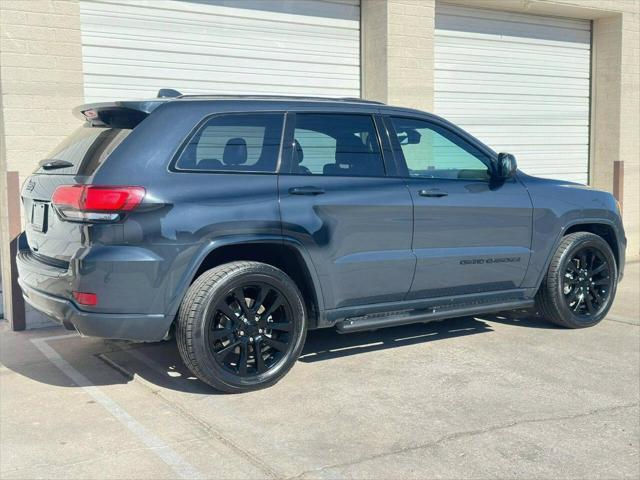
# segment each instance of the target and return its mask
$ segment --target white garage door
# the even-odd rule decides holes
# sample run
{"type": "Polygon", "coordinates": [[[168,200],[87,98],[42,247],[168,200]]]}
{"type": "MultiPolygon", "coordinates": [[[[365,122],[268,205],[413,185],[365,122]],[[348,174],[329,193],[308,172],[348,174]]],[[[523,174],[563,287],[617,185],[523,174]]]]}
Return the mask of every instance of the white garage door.
{"type": "Polygon", "coordinates": [[[591,26],[588,21],[510,13],[438,4],[436,12],[435,74],[435,112],[460,125],[496,150],[515,154],[523,171],[529,174],[588,183],[589,133],[590,57],[591,26]]]}
{"type": "Polygon", "coordinates": [[[80,4],[85,92],[86,101],[104,101],[154,96],[160,88],[173,88],[188,94],[216,93],[221,94],[280,94],[360,97],[360,65],[359,0],[192,0],[186,1],[164,0],[82,0],[80,4]]]}

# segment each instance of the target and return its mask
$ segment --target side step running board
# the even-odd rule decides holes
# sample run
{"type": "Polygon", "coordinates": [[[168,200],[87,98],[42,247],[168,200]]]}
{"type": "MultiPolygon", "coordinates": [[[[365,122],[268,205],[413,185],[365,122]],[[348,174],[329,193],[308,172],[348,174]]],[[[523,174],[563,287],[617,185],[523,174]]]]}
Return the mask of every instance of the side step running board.
{"type": "Polygon", "coordinates": [[[479,305],[470,305],[453,308],[441,309],[435,308],[416,310],[383,316],[377,314],[348,318],[337,323],[335,326],[339,333],[346,333],[417,323],[435,321],[464,316],[484,314],[510,310],[531,308],[535,305],[535,300],[513,300],[498,303],[479,305]]]}

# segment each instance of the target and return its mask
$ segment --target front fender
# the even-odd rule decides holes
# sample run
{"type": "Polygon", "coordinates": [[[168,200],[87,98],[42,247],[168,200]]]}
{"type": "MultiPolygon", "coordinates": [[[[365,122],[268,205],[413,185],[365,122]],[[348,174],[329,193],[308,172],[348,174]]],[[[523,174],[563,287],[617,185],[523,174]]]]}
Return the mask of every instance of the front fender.
{"type": "Polygon", "coordinates": [[[549,248],[545,254],[546,256],[543,264],[539,264],[541,268],[530,268],[527,274],[527,287],[532,286],[537,291],[549,267],[552,258],[567,231],[578,225],[601,225],[610,227],[614,233],[616,243],[618,247],[618,279],[622,279],[624,271],[626,241],[624,233],[621,229],[620,225],[615,220],[599,217],[590,218],[588,217],[581,217],[569,221],[560,228],[549,248]]]}

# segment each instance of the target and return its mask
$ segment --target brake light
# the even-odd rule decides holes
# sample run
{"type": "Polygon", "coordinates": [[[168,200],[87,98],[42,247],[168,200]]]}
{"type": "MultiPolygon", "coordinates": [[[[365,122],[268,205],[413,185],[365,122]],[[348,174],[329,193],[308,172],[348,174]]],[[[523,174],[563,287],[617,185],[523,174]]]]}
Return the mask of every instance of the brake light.
{"type": "Polygon", "coordinates": [[[72,291],[73,295],[77,303],[82,305],[91,306],[96,306],[98,302],[97,294],[93,293],[83,292],[72,291]]]}
{"type": "Polygon", "coordinates": [[[64,185],[58,187],[53,194],[52,203],[58,213],[65,219],[80,221],[110,221],[117,220],[122,213],[132,211],[140,205],[146,193],[144,187],[132,186],[106,186],[84,185],[64,185]]]}

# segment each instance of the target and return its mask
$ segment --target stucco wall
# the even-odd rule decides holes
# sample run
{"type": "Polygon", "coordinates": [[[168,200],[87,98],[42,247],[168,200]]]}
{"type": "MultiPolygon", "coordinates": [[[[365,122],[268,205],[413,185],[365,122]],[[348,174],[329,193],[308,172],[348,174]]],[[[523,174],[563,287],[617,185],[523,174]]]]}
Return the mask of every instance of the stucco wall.
{"type": "Polygon", "coordinates": [[[362,48],[363,52],[362,67],[362,97],[387,103],[429,110],[433,109],[434,53],[433,49],[435,10],[435,0],[364,0],[361,4],[362,48]]]}
{"type": "MultiPolygon", "coordinates": [[[[6,171],[19,171],[21,183],[40,160],[73,129],[78,127],[78,120],[71,115],[71,109],[83,102],[82,58],[81,48],[79,6],[76,0],[1,0],[0,5],[0,124],[0,210],[0,242],[2,277],[8,279],[9,239],[7,205],[6,171]]],[[[6,302],[8,295],[4,295],[6,313],[8,317],[12,312],[6,302]]],[[[7,294],[9,287],[5,280],[4,289],[7,294]]]]}
{"type": "Polygon", "coordinates": [[[78,127],[78,120],[71,115],[70,109],[83,102],[82,54],[81,50],[79,6],[77,1],[0,1],[0,74],[6,147],[7,169],[19,171],[23,177],[31,172],[35,164],[72,129],[78,127]]]}

